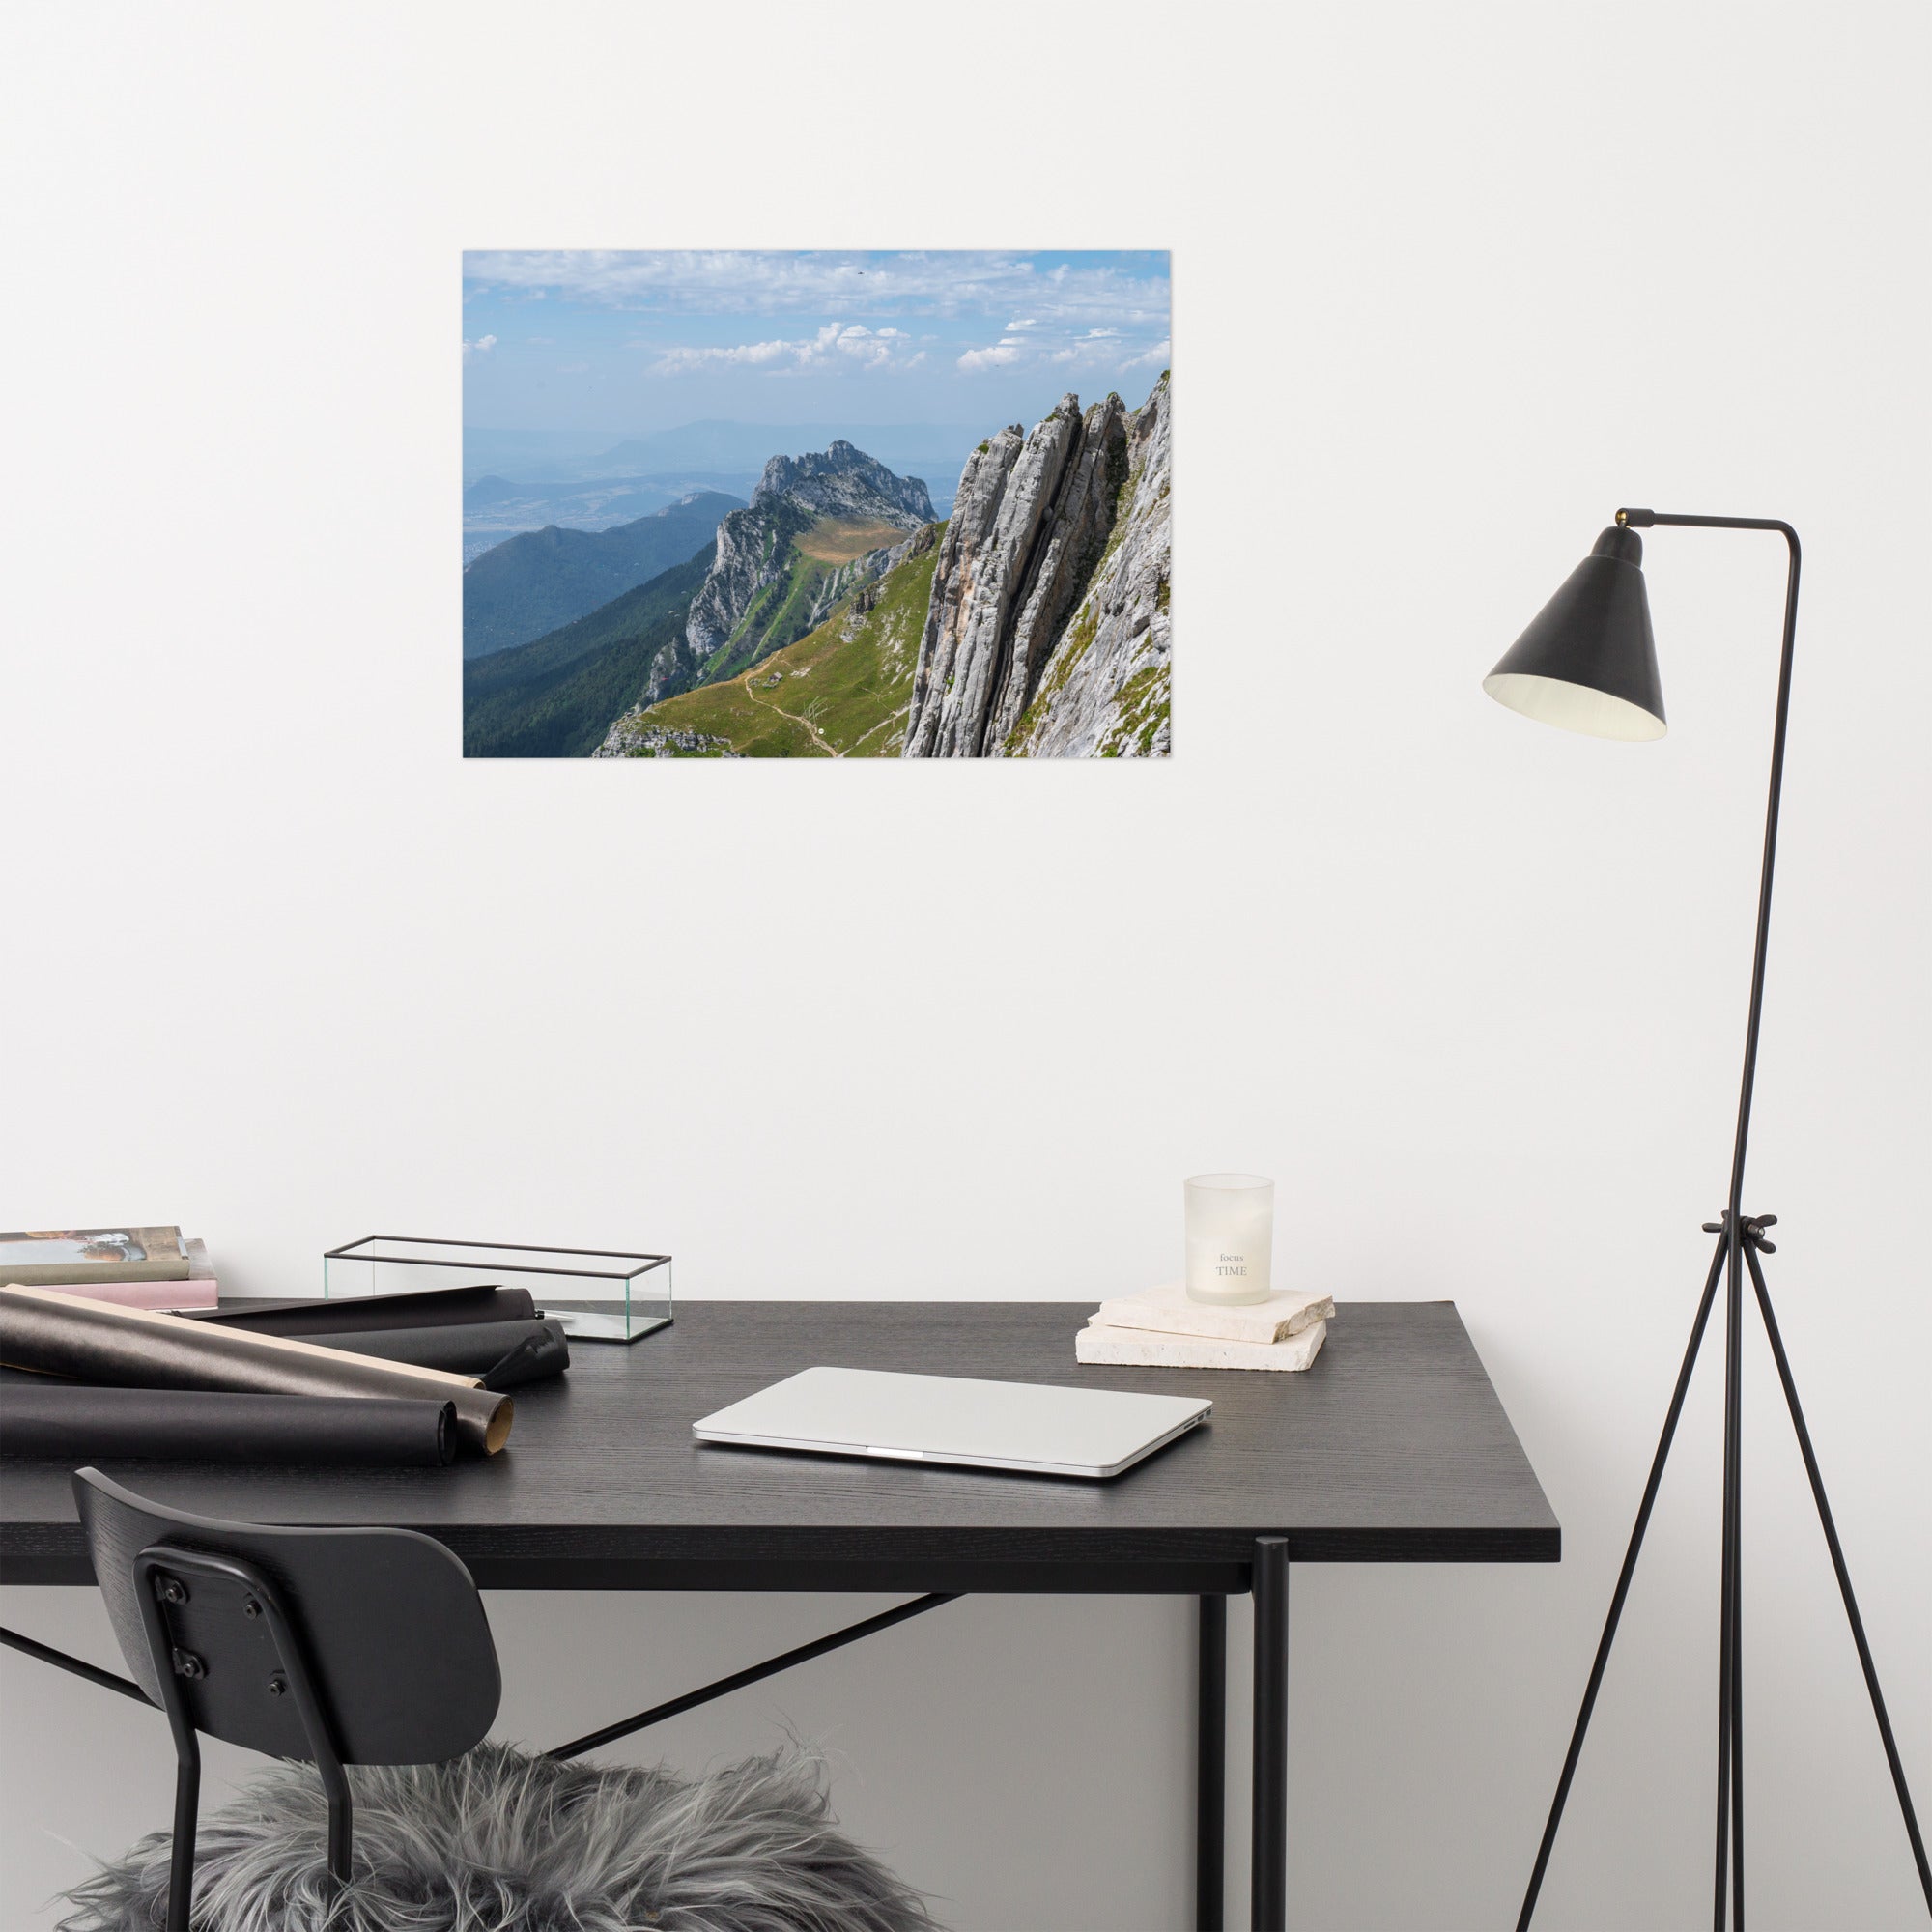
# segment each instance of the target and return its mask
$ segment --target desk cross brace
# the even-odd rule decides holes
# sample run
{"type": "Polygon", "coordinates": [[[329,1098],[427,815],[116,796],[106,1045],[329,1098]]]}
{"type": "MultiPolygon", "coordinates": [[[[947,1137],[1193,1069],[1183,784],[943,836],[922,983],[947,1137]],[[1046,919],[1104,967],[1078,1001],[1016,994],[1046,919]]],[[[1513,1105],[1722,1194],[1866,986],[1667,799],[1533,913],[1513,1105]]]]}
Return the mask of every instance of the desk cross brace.
{"type": "Polygon", "coordinates": [[[959,1593],[929,1593],[684,1694],[554,1748],[544,1754],[557,1760],[571,1759],[918,1615],[957,1600],[959,1593]]]}
{"type": "Polygon", "coordinates": [[[0,1643],[76,1676],[99,1687],[131,1698],[152,1708],[157,1708],[139,1686],[130,1680],[100,1669],[55,1648],[41,1643],[10,1629],[0,1627],[0,1643]]]}
{"type": "MultiPolygon", "coordinates": [[[[554,1760],[568,1760],[615,1741],[955,1600],[961,1593],[930,1593],[749,1667],[543,1753],[554,1760]]],[[[7,1628],[0,1627],[0,1643],[151,1708],[157,1708],[139,1685],[7,1628]]]]}

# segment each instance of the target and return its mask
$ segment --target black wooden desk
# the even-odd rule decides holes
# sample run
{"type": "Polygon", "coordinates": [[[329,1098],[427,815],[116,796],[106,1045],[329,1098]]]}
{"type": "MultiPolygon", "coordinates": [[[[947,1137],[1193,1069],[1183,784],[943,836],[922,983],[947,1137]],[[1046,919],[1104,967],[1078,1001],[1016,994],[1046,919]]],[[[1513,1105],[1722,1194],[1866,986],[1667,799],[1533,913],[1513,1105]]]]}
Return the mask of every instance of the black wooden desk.
{"type": "MultiPolygon", "coordinates": [[[[1279,1928],[1285,1913],[1287,1586],[1290,1561],[1556,1561],[1560,1529],[1452,1303],[1348,1303],[1310,1371],[1289,1375],[1078,1367],[1071,1343],[1089,1304],[717,1302],[682,1307],[672,1327],[631,1348],[578,1347],[568,1378],[518,1391],[514,1434],[503,1455],[443,1470],[326,1471],[129,1463],[117,1470],[140,1492],[201,1513],[279,1523],[403,1525],[428,1532],[457,1552],[482,1588],[1196,1594],[1201,1600],[1199,1918],[1220,1924],[1226,1595],[1256,1594],[1254,1926],[1279,1928]],[[699,1446],[692,1421],[798,1369],[819,1363],[1197,1395],[1213,1400],[1212,1421],[1108,1484],[699,1446]]],[[[0,1581],[79,1585],[92,1579],[65,1470],[16,1462],[0,1473],[0,1581]]]]}

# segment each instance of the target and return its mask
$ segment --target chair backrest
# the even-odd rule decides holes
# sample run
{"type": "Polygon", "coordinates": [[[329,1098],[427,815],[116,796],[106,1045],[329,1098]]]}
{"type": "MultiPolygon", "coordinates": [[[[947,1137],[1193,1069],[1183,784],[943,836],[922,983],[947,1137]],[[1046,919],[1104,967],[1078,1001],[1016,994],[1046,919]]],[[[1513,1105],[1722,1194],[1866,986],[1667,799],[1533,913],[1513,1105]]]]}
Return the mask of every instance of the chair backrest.
{"type": "Polygon", "coordinates": [[[171,1652],[173,1682],[195,1730],[268,1754],[316,1762],[283,1650],[294,1635],[298,1680],[305,1669],[342,1762],[371,1764],[429,1764],[461,1755],[485,1736],[499,1707],[500,1676],[486,1613],[467,1568],[432,1538],[409,1530],[276,1527],[206,1519],[139,1497],[89,1467],[72,1480],[97,1578],[124,1656],[135,1680],[158,1705],[166,1702],[154,1651],[171,1652]]]}

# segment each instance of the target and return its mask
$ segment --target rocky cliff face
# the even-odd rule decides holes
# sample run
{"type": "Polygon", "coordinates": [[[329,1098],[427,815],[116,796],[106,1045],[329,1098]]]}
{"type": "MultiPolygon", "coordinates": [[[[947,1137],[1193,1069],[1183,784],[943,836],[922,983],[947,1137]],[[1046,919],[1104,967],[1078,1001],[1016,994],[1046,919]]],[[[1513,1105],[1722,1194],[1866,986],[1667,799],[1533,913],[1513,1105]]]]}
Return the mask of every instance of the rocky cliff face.
{"type": "Polygon", "coordinates": [[[881,573],[890,545],[857,557],[816,558],[800,550],[800,541],[824,522],[888,526],[910,533],[934,520],[924,482],[898,476],[846,441],[838,440],[825,452],[769,459],[749,507],[729,513],[717,527],[717,558],[687,617],[685,668],[699,682],[734,674],[810,631],[858,584],[881,573]]]}
{"type": "Polygon", "coordinates": [[[1168,379],[1164,375],[1145,406],[1129,415],[1117,395],[1083,411],[1070,393],[1028,435],[1015,425],[987,440],[967,463],[942,547],[917,668],[904,746],[905,756],[1008,756],[1166,755],[1171,746],[1168,714],[1170,499],[1168,379]]]}
{"type": "Polygon", "coordinates": [[[719,652],[762,592],[781,580],[789,568],[793,539],[810,526],[810,516],[778,499],[728,514],[720,524],[717,534],[717,555],[709,575],[693,601],[686,627],[689,656],[699,667],[719,652]]]}
{"type": "Polygon", "coordinates": [[[724,739],[692,731],[662,728],[642,724],[642,708],[627,714],[612,725],[601,745],[589,754],[593,758],[691,758],[695,757],[734,758],[741,756],[724,739]]]}
{"type": "Polygon", "coordinates": [[[640,701],[645,706],[689,688],[698,680],[702,662],[694,655],[686,634],[680,634],[662,647],[651,663],[640,701]]]}
{"type": "Polygon", "coordinates": [[[1127,480],[1120,492],[1118,514],[1093,577],[1043,669],[1027,710],[1002,748],[1004,754],[1049,757],[1171,755],[1171,412],[1168,377],[1164,374],[1145,405],[1127,420],[1127,480]]]}

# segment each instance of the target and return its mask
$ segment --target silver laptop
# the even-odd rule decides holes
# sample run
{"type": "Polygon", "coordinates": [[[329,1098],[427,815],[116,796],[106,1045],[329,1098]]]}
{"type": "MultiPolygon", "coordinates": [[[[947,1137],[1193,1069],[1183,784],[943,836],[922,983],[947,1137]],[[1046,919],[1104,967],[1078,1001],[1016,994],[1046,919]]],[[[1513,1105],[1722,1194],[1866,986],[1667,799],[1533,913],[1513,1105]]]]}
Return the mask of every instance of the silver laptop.
{"type": "Polygon", "coordinates": [[[1207,1419],[1212,1403],[1195,1398],[814,1366],[694,1423],[694,1435],[708,1442],[1090,1478],[1111,1478],[1207,1419]]]}

